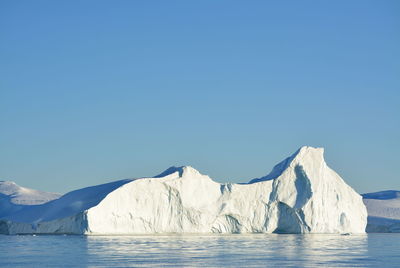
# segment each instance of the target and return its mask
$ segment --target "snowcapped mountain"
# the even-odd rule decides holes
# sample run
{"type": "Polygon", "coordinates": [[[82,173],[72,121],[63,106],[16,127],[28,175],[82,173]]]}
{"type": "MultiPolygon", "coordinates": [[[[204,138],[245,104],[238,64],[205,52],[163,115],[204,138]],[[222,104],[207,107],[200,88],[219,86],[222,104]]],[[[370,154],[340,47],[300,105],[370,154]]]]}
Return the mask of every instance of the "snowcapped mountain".
{"type": "Polygon", "coordinates": [[[19,186],[13,182],[9,181],[0,181],[0,218],[8,215],[16,213],[26,207],[35,205],[39,205],[50,201],[58,198],[62,195],[55,193],[50,193],[31,189],[19,186]]]}
{"type": "Polygon", "coordinates": [[[388,190],[390,191],[385,191],[363,194],[363,201],[367,208],[368,213],[368,217],[367,232],[400,232],[400,191],[388,190]]]}
{"type": "Polygon", "coordinates": [[[131,180],[123,180],[73,191],[56,200],[36,206],[26,207],[12,214],[0,215],[0,233],[14,234],[29,233],[113,234],[156,233],[329,233],[364,233],[367,221],[367,213],[361,197],[350,187],[331,169],[325,164],[322,148],[303,147],[294,154],[276,166],[268,176],[253,180],[246,184],[218,183],[191,167],[171,167],[156,177],[131,180]]]}
{"type": "Polygon", "coordinates": [[[13,182],[9,181],[0,181],[0,195],[2,199],[7,197],[10,202],[14,204],[21,205],[35,205],[42,204],[55,199],[59,198],[62,194],[45,192],[22,187],[13,182]]]}
{"type": "Polygon", "coordinates": [[[122,180],[104,184],[85,188],[73,191],[66,194],[59,198],[43,204],[39,206],[26,206],[11,215],[6,218],[18,222],[27,222],[35,224],[42,221],[49,221],[70,216],[86,210],[97,205],[102,200],[111,192],[124,184],[133,181],[128,179],[129,180],[122,180]]]}

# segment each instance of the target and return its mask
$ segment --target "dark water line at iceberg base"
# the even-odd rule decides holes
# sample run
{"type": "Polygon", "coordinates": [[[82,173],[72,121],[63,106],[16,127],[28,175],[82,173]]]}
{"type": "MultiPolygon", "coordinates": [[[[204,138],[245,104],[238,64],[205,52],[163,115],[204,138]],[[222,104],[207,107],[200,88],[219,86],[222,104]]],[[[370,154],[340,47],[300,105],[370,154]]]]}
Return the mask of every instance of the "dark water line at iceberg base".
{"type": "Polygon", "coordinates": [[[376,234],[343,236],[339,235],[297,235],[258,234],[254,235],[158,235],[126,236],[55,236],[51,235],[35,236],[0,236],[1,249],[0,254],[0,267],[111,267],[139,267],[143,266],[162,267],[268,267],[397,267],[400,262],[400,234],[376,234]]]}

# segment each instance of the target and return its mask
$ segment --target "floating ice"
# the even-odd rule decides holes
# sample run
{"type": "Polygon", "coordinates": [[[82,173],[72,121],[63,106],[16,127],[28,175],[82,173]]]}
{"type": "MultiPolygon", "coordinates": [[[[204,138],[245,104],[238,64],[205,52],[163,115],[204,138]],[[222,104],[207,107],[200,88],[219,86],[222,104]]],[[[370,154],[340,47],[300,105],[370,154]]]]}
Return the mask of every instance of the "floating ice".
{"type": "Polygon", "coordinates": [[[269,175],[251,181],[247,184],[218,183],[189,166],[170,168],[156,177],[131,180],[123,180],[73,191],[57,199],[41,205],[27,206],[14,213],[0,216],[0,233],[15,234],[32,233],[107,234],[174,233],[364,233],[367,222],[367,213],[361,197],[324,163],[323,148],[302,147],[294,154],[276,166],[269,175]]]}

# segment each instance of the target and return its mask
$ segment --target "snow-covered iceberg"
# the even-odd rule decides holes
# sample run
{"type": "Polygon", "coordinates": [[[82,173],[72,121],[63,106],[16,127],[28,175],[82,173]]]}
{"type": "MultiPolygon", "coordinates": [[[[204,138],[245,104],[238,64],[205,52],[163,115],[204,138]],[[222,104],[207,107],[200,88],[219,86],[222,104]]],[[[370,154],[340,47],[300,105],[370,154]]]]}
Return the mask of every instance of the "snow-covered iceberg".
{"type": "Polygon", "coordinates": [[[336,174],[324,161],[322,148],[302,147],[297,152],[274,167],[270,174],[245,184],[218,183],[191,167],[172,167],[156,177],[118,181],[73,191],[57,199],[41,205],[28,206],[12,214],[0,215],[0,232],[10,234],[36,233],[105,234],[183,233],[364,233],[367,222],[367,212],[361,197],[336,174]]]}
{"type": "Polygon", "coordinates": [[[377,192],[373,193],[363,194],[363,200],[367,208],[368,214],[368,222],[366,230],[368,232],[400,232],[400,191],[388,190],[390,191],[385,191],[377,192]]]}

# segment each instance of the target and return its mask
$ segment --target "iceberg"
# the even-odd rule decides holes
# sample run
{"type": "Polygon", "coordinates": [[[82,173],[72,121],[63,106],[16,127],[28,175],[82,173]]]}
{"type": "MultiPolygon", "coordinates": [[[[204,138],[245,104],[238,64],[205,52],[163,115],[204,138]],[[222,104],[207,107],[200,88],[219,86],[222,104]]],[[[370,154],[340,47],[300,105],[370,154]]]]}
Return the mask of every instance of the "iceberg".
{"type": "Polygon", "coordinates": [[[341,177],[326,165],[323,155],[324,148],[301,147],[291,156],[275,166],[269,175],[240,184],[230,183],[218,183],[190,166],[172,167],[155,177],[123,180],[76,190],[44,204],[26,206],[14,213],[0,214],[0,233],[9,234],[82,234],[86,235],[107,234],[199,233],[364,233],[367,222],[367,212],[361,196],[345,183],[341,177]]]}
{"type": "Polygon", "coordinates": [[[363,201],[367,208],[368,213],[368,217],[366,231],[370,233],[383,232],[387,233],[400,232],[400,191],[390,190],[385,191],[363,194],[363,201]]]}

